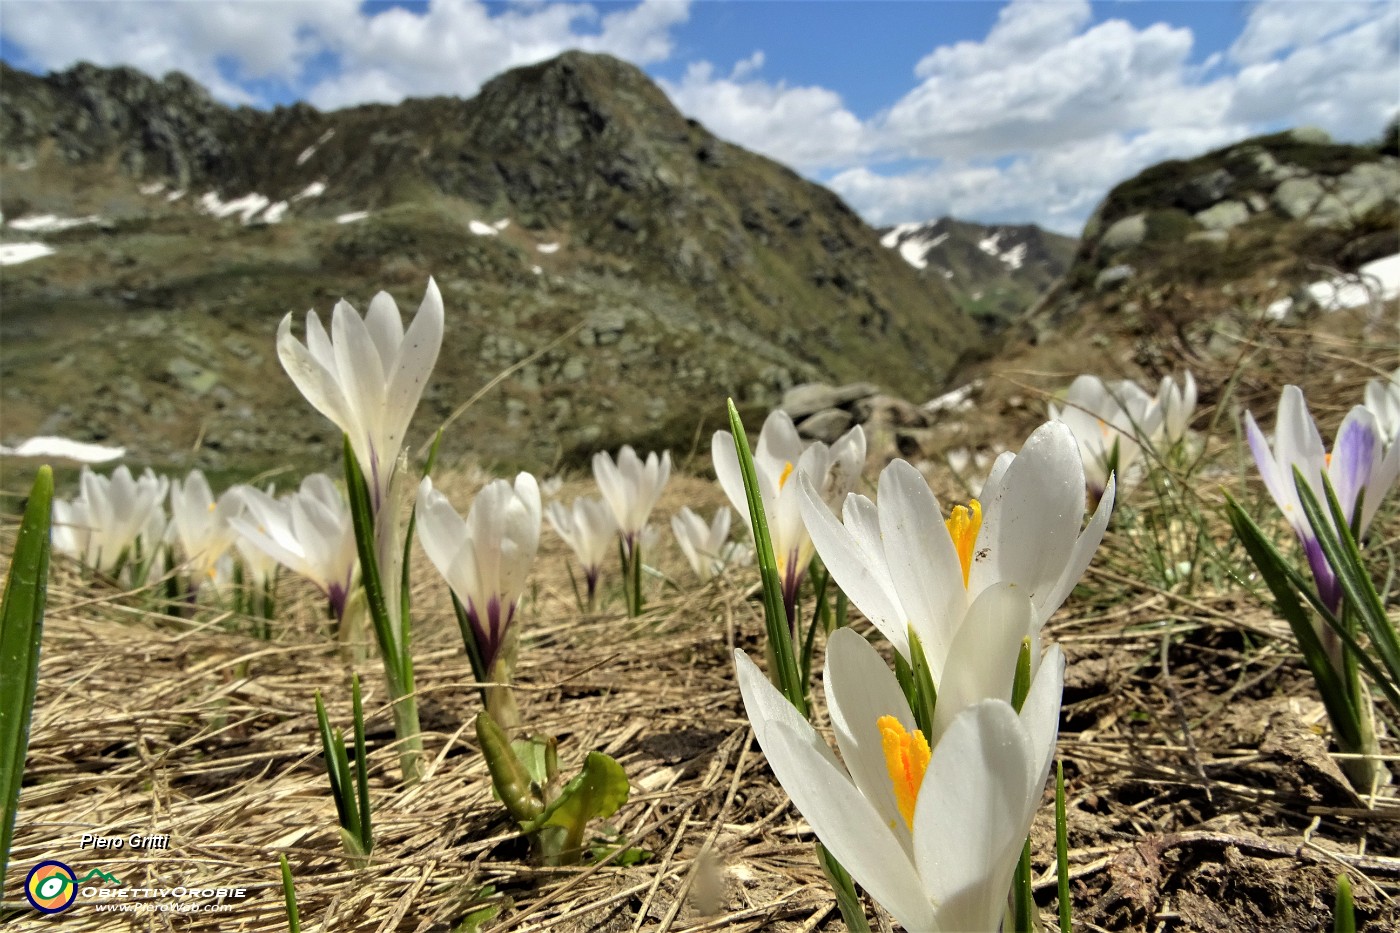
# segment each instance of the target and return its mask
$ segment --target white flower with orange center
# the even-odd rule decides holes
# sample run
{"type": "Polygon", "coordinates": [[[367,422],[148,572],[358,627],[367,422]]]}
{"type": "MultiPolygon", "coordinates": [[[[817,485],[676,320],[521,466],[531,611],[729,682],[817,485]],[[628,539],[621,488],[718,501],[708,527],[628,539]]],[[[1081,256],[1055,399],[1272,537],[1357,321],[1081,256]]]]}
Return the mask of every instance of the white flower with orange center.
{"type": "Polygon", "coordinates": [[[814,543],[833,579],[902,656],[909,658],[909,631],[918,636],[936,682],[940,678],[948,652],[975,600],[996,583],[1013,583],[1031,608],[1024,636],[1035,636],[1076,584],[1100,542],[1114,500],[1114,484],[1111,479],[1088,526],[1081,528],[1085,514],[1084,471],[1075,441],[1066,425],[1051,421],[1035,431],[1018,454],[1005,453],[998,458],[978,500],[955,508],[947,519],[922,473],[903,460],[892,461],[878,479],[878,504],[855,492],[847,496],[838,521],[811,480],[800,476],[801,512],[814,543]]]}
{"type": "MultiPolygon", "coordinates": [[[[791,624],[798,590],[813,553],[813,545],[804,522],[796,477],[807,475],[825,502],[834,507],[857,486],[866,459],[866,441],[863,429],[857,425],[831,445],[819,442],[804,444],[788,414],[775,410],[766,419],[753,452],[755,470],[783,590],[785,608],[791,624]]],[[[717,431],[712,440],[712,458],[718,480],[744,523],[751,530],[751,517],[733,437],[728,431],[717,431]]]]}
{"type": "MultiPolygon", "coordinates": [[[[743,653],[735,652],[745,708],[770,767],[818,838],[854,879],[908,931],[972,931],[992,933],[1000,929],[1014,870],[1047,777],[1057,735],[1064,661],[1056,645],[1039,666],[1019,715],[1009,701],[1020,638],[1013,635],[1022,623],[1014,618],[999,621],[1005,610],[1027,602],[1008,587],[999,587],[977,602],[976,621],[1001,635],[990,646],[971,639],[958,643],[957,666],[996,672],[996,689],[936,719],[933,736],[922,735],[894,676],[874,649],[850,628],[838,629],[829,639],[823,685],[840,758],[743,653]]],[[[940,684],[938,708],[944,705],[944,689],[940,684]]]]}

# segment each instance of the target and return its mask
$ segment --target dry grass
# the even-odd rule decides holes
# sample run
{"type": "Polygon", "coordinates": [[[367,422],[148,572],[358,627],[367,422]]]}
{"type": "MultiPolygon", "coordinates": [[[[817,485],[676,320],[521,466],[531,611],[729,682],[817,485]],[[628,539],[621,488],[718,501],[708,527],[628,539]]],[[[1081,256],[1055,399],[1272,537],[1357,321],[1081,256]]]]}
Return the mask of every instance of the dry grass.
{"type": "MultiPolygon", "coordinates": [[[[598,614],[580,615],[568,583],[565,546],[547,530],[526,609],[518,694],[526,721],[558,738],[566,770],[595,748],[616,756],[632,779],[632,797],[612,821],[618,839],[653,854],[641,865],[546,869],[525,862],[526,848],[496,803],[470,725],[479,703],[442,584],[420,556],[415,579],[415,658],[429,767],[421,785],[402,787],[376,660],[358,662],[321,633],[320,608],[310,594],[289,580],[271,641],[246,636],[244,621],[206,608],[187,619],[156,612],[151,598],[83,582],[67,564],[56,565],[9,895],[41,858],[60,859],[82,873],[99,866],[130,887],[246,887],[248,896],[223,913],[100,913],[84,901],[61,917],[65,930],[285,930],[277,858],[290,858],[306,930],[420,931],[456,929],[483,905],[498,909],[486,931],[844,931],[813,855],[810,832],[772,779],[742,714],[730,657],[735,647],[760,655],[762,624],[746,571],[698,588],[666,531],[656,560],[676,581],[650,580],[648,614],[628,620],[616,593],[598,614]],[[351,669],[366,681],[376,846],[369,866],[354,867],[342,851],[315,727],[313,692],[325,693],[333,720],[347,725],[351,669]],[[169,850],[81,851],[81,834],[169,833],[169,850]]],[[[1142,534],[1122,527],[1110,534],[1086,581],[1048,629],[1069,656],[1060,750],[1070,783],[1071,864],[1078,930],[1330,930],[1331,884],[1339,869],[1351,874],[1365,930],[1400,926],[1400,808],[1392,787],[1365,801],[1352,794],[1328,754],[1321,706],[1281,623],[1223,573],[1203,574],[1190,591],[1144,580],[1142,534]]],[[[1297,372],[1329,428],[1380,355],[1372,346],[1325,337],[1303,349],[1271,347],[1268,367],[1251,366],[1234,396],[1271,411],[1281,372],[1297,372]],[[1350,366],[1336,384],[1323,374],[1343,360],[1350,366]]],[[[1198,488],[1219,563],[1230,559],[1217,490],[1238,474],[1228,430],[1207,455],[1221,470],[1198,488]]],[[[678,475],[656,514],[664,520],[684,503],[711,511],[723,500],[712,482],[678,475]]],[[[1054,901],[1052,828],[1048,806],[1034,827],[1034,862],[1047,921],[1054,901]]],[[[1394,553],[1400,518],[1391,506],[1378,521],[1372,549],[1394,553]]],[[[481,477],[462,469],[439,484],[463,506],[481,477]]],[[[1219,403],[1232,371],[1201,368],[1207,406],[1219,403]]],[[[18,929],[40,927],[23,909],[0,919],[18,929]]],[[[1000,421],[1007,443],[1022,435],[1009,416],[1000,421]]],[[[1132,501],[1149,512],[1152,492],[1143,486],[1132,501]]],[[[562,492],[567,500],[588,485],[574,478],[562,492]]],[[[1400,763],[1393,732],[1383,749],[1400,763]]]]}

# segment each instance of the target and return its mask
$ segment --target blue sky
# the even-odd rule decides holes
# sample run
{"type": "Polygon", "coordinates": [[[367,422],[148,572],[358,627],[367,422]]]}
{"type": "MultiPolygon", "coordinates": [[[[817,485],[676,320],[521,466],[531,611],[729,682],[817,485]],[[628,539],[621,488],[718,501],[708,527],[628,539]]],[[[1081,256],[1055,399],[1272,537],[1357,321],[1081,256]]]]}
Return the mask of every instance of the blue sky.
{"type": "Polygon", "coordinates": [[[721,136],[780,160],[834,189],[875,225],[929,219],[946,214],[987,222],[1031,221],[1074,234],[1109,187],[1154,162],[1196,154],[1255,133],[1303,124],[1320,126],[1343,140],[1373,139],[1400,104],[1400,6],[1391,0],[1104,2],[1085,0],[901,0],[640,0],[597,2],[439,0],[368,4],[353,0],[206,2],[4,0],[0,28],[0,58],[38,73],[84,61],[132,65],[155,75],[182,69],[226,102],[263,106],[303,99],[327,108],[431,94],[471,95],[494,74],[577,47],[614,54],[645,69],[681,108],[721,136]]]}

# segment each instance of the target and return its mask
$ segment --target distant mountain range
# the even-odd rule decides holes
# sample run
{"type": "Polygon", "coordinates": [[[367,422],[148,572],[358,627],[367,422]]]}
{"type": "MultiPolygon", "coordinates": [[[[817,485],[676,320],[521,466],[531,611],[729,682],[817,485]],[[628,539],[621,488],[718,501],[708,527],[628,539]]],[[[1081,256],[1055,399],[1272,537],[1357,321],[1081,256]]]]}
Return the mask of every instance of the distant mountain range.
{"type": "Polygon", "coordinates": [[[998,333],[1064,274],[1073,257],[1078,241],[1031,225],[984,225],[945,218],[930,223],[904,224],[880,230],[882,245],[895,250],[913,267],[929,278],[941,278],[956,302],[989,334],[998,333]]]}

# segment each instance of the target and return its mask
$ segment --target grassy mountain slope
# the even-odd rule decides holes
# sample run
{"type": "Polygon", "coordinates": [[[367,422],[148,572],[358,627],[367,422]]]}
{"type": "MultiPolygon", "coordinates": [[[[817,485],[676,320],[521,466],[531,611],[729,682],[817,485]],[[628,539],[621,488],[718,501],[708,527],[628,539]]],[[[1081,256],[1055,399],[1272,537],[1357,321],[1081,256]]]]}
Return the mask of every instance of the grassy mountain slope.
{"type": "Polygon", "coordinates": [[[302,403],[276,362],[272,336],[283,313],[315,307],[324,315],[342,295],[362,308],[379,287],[415,308],[428,275],[436,276],[447,301],[450,331],[415,434],[418,438],[486,381],[579,324],[582,330],[518,372],[467,414],[447,446],[514,463],[535,463],[623,441],[688,443],[703,415],[715,422],[728,394],[758,409],[795,381],[870,379],[911,398],[933,394],[980,336],[940,283],[922,279],[835,195],[685,119],[639,70],[607,56],[569,54],[499,76],[471,100],[439,98],[321,113],[302,105],[265,112],[220,106],[189,79],[83,66],[42,78],[6,68],[0,78],[0,142],[6,241],[42,239],[57,254],[4,270],[3,364],[7,436],[42,431],[127,444],[141,457],[219,465],[241,458],[268,465],[318,456],[331,438],[329,426],[302,403]],[[41,214],[100,216],[101,221],[60,232],[21,232],[12,221],[41,214]],[[251,194],[276,205],[245,222],[209,211],[251,194]],[[369,212],[363,221],[337,223],[350,212],[369,212]],[[473,232],[508,220],[492,236],[473,232]]]}

